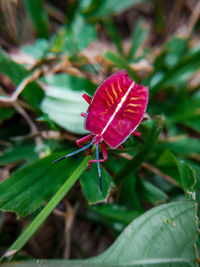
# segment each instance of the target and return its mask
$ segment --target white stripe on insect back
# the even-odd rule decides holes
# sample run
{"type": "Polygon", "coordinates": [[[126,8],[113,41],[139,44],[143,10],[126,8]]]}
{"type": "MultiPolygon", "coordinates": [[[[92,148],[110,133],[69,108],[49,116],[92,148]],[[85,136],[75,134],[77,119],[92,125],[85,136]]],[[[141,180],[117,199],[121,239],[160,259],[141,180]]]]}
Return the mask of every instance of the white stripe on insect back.
{"type": "Polygon", "coordinates": [[[119,111],[123,104],[125,102],[128,95],[133,87],[135,83],[134,80],[128,89],[126,93],[122,98],[120,102],[117,106],[116,109],[111,117],[104,128],[101,133],[102,136],[103,134],[106,130],[114,118],[117,112],[119,111]]]}

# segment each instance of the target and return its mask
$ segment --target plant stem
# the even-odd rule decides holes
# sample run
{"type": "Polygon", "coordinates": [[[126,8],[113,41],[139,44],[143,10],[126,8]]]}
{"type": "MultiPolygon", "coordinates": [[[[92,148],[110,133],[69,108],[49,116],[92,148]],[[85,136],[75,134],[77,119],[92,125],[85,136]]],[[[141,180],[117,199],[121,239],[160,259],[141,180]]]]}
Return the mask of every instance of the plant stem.
{"type": "Polygon", "coordinates": [[[55,208],[79,178],[83,172],[84,172],[87,167],[87,163],[92,159],[92,155],[88,156],[83,160],[79,166],[66,181],[56,194],[53,197],[49,202],[43,209],[39,214],[30,224],[19,237],[13,244],[5,253],[2,258],[6,258],[11,257],[21,249],[33,235],[39,228],[41,225],[49,215],[55,208]]]}

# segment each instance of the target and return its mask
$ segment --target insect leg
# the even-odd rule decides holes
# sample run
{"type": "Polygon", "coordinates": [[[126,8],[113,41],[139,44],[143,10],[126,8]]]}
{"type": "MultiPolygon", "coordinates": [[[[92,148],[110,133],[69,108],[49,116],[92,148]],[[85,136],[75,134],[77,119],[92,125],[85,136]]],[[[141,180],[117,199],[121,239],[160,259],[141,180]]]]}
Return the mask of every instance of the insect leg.
{"type": "Polygon", "coordinates": [[[134,136],[140,137],[141,135],[141,134],[137,129],[131,134],[134,136]]]}
{"type": "Polygon", "coordinates": [[[99,152],[98,147],[99,149],[99,144],[97,144],[96,147],[96,155],[97,165],[99,180],[99,184],[101,192],[102,192],[102,182],[101,171],[99,159],[99,152]]]}
{"type": "Polygon", "coordinates": [[[90,104],[91,103],[92,97],[91,97],[84,93],[83,95],[82,93],[82,96],[87,103],[90,104]]]}
{"type": "MultiPolygon", "coordinates": [[[[80,145],[93,137],[93,134],[90,134],[76,141],[76,145],[80,147],[83,147],[83,145],[80,145]]],[[[89,152],[86,154],[86,156],[91,154],[91,153],[90,149],[87,149],[85,150],[89,152]]]]}
{"type": "Polygon", "coordinates": [[[66,158],[74,155],[82,151],[87,149],[88,148],[93,145],[93,139],[92,142],[89,144],[85,146],[78,150],[68,154],[60,158],[53,161],[53,163],[55,163],[62,160],[66,158]]]}
{"type": "MultiPolygon", "coordinates": [[[[105,143],[102,143],[102,151],[103,159],[99,159],[99,162],[105,162],[107,159],[107,148],[105,143]]],[[[91,164],[97,162],[97,160],[90,160],[88,163],[88,170],[90,170],[91,164]]]]}
{"type": "Polygon", "coordinates": [[[81,111],[81,116],[85,118],[86,117],[86,113],[82,112],[81,111]]]}

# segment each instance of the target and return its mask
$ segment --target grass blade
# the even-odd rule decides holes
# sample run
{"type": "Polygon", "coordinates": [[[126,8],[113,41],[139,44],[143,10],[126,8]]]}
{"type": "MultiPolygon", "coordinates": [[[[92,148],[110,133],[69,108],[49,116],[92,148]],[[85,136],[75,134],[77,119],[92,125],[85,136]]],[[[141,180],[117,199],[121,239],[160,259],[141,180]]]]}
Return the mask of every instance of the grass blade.
{"type": "Polygon", "coordinates": [[[79,166],[72,174],[63,185],[49,202],[43,209],[39,214],[30,224],[19,237],[13,244],[6,252],[3,256],[3,258],[6,258],[11,257],[20,250],[33,235],[39,228],[41,225],[49,215],[55,208],[79,178],[83,172],[84,172],[87,167],[87,163],[91,160],[92,156],[87,156],[81,163],[79,166]]]}
{"type": "Polygon", "coordinates": [[[23,0],[23,3],[26,10],[31,21],[36,32],[38,37],[48,39],[49,35],[48,28],[48,16],[43,7],[43,5],[42,0],[33,1],[27,0],[23,0]]]}

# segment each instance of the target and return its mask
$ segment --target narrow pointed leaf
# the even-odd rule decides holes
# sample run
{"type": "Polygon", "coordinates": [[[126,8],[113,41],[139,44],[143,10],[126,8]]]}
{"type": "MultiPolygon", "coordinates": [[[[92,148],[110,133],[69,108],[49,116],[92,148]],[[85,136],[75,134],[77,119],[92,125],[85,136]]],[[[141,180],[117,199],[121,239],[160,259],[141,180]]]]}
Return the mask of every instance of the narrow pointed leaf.
{"type": "Polygon", "coordinates": [[[48,30],[48,16],[43,6],[43,0],[31,1],[27,0],[23,0],[23,5],[24,3],[25,8],[30,19],[36,32],[38,37],[43,38],[48,38],[49,35],[48,30]]]}
{"type": "Polygon", "coordinates": [[[135,58],[138,50],[141,46],[145,40],[149,32],[149,28],[144,27],[143,22],[141,19],[137,24],[132,36],[132,44],[131,48],[129,52],[128,59],[130,60],[135,58]]]}

